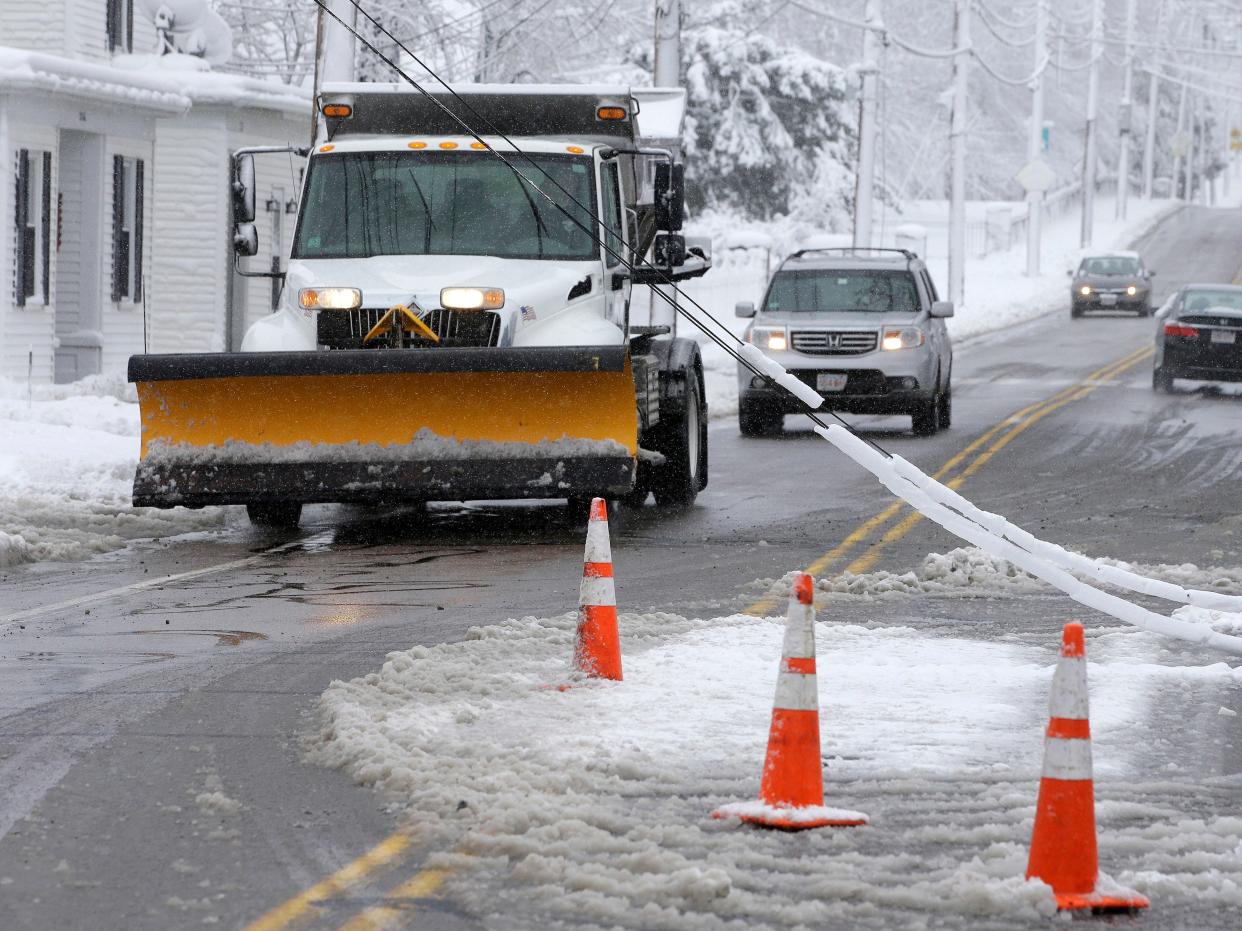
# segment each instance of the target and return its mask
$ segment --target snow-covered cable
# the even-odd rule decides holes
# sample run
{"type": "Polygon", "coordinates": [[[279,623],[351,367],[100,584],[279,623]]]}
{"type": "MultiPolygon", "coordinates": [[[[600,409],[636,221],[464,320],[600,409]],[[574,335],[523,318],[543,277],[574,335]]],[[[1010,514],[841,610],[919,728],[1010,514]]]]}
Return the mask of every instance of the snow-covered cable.
{"type": "Polygon", "coordinates": [[[1019,31],[1029,30],[1035,23],[1035,18],[1031,17],[1021,22],[1008,19],[992,9],[982,0],[973,0],[973,7],[982,14],[981,19],[992,19],[1004,27],[1019,31]]]}
{"type": "Polygon", "coordinates": [[[1007,539],[1034,554],[1066,570],[1093,577],[1106,584],[1170,601],[1213,610],[1242,613],[1242,597],[1181,587],[1175,584],[1145,577],[1131,571],[1103,563],[1040,539],[1000,515],[982,510],[959,493],[927,475],[902,457],[893,455],[893,468],[896,473],[928,495],[934,501],[957,511],[996,537],[1007,539]]]}
{"type": "Polygon", "coordinates": [[[894,44],[906,51],[921,57],[937,59],[947,59],[971,50],[970,46],[941,50],[927,49],[913,44],[882,26],[878,27],[863,21],[849,19],[796,0],[789,0],[789,5],[810,14],[862,30],[876,30],[881,32],[885,41],[894,44]]]}
{"type": "Polygon", "coordinates": [[[999,73],[988,64],[976,51],[973,57],[983,70],[996,80],[1010,86],[1028,86],[1045,72],[1050,63],[1050,57],[1046,55],[1035,70],[1025,78],[1017,79],[1009,78],[999,73]]]}
{"type": "Polygon", "coordinates": [[[1084,583],[1065,570],[1051,564],[1008,540],[999,538],[956,512],[934,501],[931,497],[896,473],[892,459],[878,454],[852,433],[835,426],[815,430],[839,450],[875,476],[883,485],[926,517],[963,539],[1052,585],[1079,603],[1150,632],[1216,648],[1235,654],[1242,654],[1242,637],[1221,633],[1208,626],[1158,614],[1084,583]]]}

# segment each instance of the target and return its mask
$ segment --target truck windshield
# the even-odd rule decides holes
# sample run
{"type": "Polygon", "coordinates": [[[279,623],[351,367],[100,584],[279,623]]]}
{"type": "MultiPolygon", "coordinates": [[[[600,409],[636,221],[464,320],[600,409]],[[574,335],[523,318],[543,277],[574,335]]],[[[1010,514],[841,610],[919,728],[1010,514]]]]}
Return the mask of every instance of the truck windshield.
{"type": "Polygon", "coordinates": [[[589,217],[596,210],[590,159],[575,156],[531,155],[538,169],[524,159],[520,171],[556,202],[556,207],[511,169],[490,153],[366,152],[318,156],[313,159],[292,253],[294,258],[358,258],[379,255],[483,255],[510,258],[561,260],[591,260],[600,256],[589,217]]]}
{"type": "Polygon", "coordinates": [[[840,312],[917,313],[919,306],[915,283],[911,273],[900,271],[804,270],[778,272],[773,278],[765,303],[765,312],[840,312]]]}

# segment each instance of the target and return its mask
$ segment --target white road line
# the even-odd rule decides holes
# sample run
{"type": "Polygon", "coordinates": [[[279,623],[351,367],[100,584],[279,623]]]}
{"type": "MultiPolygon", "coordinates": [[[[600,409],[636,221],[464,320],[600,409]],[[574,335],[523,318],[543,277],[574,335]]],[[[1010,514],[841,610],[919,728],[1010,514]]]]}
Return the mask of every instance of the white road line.
{"type": "Polygon", "coordinates": [[[201,577],[257,564],[272,556],[297,548],[330,541],[332,534],[326,532],[310,537],[302,538],[271,548],[253,556],[146,580],[62,601],[44,605],[0,616],[0,624],[11,624],[59,611],[94,603],[145,590],[155,589],[201,577]]]}

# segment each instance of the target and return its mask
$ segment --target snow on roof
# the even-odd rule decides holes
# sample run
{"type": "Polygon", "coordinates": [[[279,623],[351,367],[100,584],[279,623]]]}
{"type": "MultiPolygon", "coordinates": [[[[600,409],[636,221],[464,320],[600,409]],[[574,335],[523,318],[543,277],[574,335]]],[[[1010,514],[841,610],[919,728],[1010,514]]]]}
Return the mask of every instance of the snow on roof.
{"type": "Polygon", "coordinates": [[[295,115],[310,115],[310,92],[303,88],[236,75],[211,72],[200,59],[181,55],[160,56],[146,55],[116,56],[111,65],[80,61],[57,56],[0,46],[0,89],[44,91],[104,102],[134,104],[165,112],[184,113],[197,104],[271,109],[295,115]]]}

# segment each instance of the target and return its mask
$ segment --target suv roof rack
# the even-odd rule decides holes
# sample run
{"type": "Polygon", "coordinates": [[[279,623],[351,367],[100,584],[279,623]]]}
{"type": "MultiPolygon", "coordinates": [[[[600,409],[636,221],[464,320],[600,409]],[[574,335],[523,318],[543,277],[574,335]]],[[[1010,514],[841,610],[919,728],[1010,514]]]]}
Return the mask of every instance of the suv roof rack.
{"type": "Polygon", "coordinates": [[[903,255],[907,260],[918,260],[918,255],[906,249],[875,247],[818,247],[800,249],[790,254],[789,258],[798,258],[809,253],[838,253],[852,255],[862,253],[895,253],[903,255]]]}

